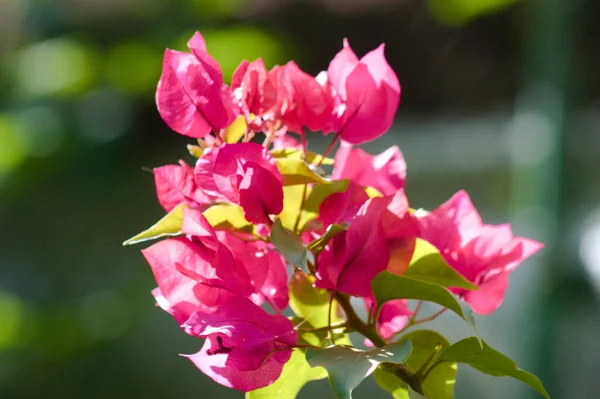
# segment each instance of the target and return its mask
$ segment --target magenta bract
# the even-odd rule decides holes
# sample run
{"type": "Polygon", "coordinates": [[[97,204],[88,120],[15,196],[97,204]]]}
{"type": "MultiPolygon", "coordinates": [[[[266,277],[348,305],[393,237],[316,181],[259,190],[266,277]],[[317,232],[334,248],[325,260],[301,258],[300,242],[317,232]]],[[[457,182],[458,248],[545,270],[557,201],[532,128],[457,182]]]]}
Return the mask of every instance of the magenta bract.
{"type": "Polygon", "coordinates": [[[153,170],[157,195],[160,204],[169,212],[179,204],[184,203],[192,207],[201,208],[207,207],[214,199],[199,189],[194,174],[194,169],[188,165],[183,161],[180,161],[180,165],[166,165],[153,170]]]}
{"type": "Polygon", "coordinates": [[[200,370],[220,384],[247,392],[271,384],[278,378],[285,363],[290,358],[292,349],[298,338],[292,324],[286,317],[279,315],[271,315],[244,298],[232,297],[221,305],[218,312],[195,312],[182,327],[191,335],[207,339],[200,353],[188,356],[200,370]]]}
{"type": "Polygon", "coordinates": [[[386,270],[399,274],[403,273],[408,266],[413,253],[416,240],[417,229],[415,221],[408,211],[408,204],[404,193],[401,189],[396,195],[370,199],[360,207],[350,225],[348,231],[337,235],[322,254],[319,259],[319,267],[317,271],[317,287],[338,290],[355,296],[366,297],[372,295],[370,283],[374,277],[382,271],[386,270]]]}
{"type": "Polygon", "coordinates": [[[342,139],[353,144],[359,144],[376,139],[382,135],[390,128],[400,100],[400,84],[394,72],[385,59],[383,44],[359,60],[350,47],[348,41],[344,39],[344,48],[334,57],[327,70],[329,82],[339,98],[338,115],[331,129],[339,133],[342,139]]]}
{"type": "Polygon", "coordinates": [[[384,195],[391,195],[400,189],[404,187],[406,176],[406,164],[401,152],[397,146],[392,147],[380,154],[375,156],[369,154],[359,148],[354,148],[349,143],[342,141],[339,149],[336,154],[334,169],[332,175],[332,179],[348,179],[362,186],[369,186],[375,188],[384,195]]]}
{"type": "Polygon", "coordinates": [[[544,245],[531,239],[513,236],[509,225],[492,226],[483,224],[479,215],[466,192],[460,191],[445,203],[427,215],[419,218],[420,237],[428,241],[438,249],[449,264],[466,278],[480,287],[479,291],[469,291],[455,290],[455,292],[463,295],[466,300],[477,314],[489,314],[498,308],[502,303],[508,283],[508,276],[521,262],[541,249],[544,245]]]}
{"type": "Polygon", "coordinates": [[[198,33],[188,42],[188,46],[193,54],[170,50],[166,50],[163,62],[163,69],[156,93],[156,102],[161,116],[170,128],[177,132],[191,137],[200,138],[229,125],[234,119],[233,108],[228,87],[224,85],[221,69],[214,59],[206,51],[206,46],[201,35],[198,33]]]}

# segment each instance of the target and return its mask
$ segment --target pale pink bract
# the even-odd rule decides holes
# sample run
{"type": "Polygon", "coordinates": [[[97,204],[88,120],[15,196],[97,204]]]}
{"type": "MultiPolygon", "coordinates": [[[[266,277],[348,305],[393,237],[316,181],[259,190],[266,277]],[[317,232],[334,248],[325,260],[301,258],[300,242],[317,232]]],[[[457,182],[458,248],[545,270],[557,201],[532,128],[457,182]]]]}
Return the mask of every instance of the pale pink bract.
{"type": "Polygon", "coordinates": [[[469,280],[480,287],[478,291],[453,290],[462,295],[477,314],[491,314],[502,304],[508,283],[508,276],[521,262],[541,249],[543,244],[527,238],[513,236],[511,228],[508,224],[495,226],[483,224],[479,215],[466,192],[459,191],[445,203],[427,215],[418,218],[420,232],[419,236],[434,245],[440,252],[448,264],[469,280]]]}

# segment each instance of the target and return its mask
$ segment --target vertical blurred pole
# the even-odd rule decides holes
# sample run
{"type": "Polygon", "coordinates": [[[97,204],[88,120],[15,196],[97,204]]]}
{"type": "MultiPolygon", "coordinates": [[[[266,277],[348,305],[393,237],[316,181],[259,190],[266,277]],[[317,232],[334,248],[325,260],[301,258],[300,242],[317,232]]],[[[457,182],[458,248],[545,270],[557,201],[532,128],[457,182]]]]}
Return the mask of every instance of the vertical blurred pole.
{"type": "MultiPolygon", "coordinates": [[[[523,349],[532,369],[536,371],[550,393],[559,391],[558,380],[554,368],[556,333],[562,306],[558,303],[555,289],[560,283],[563,243],[568,242],[561,235],[566,234],[565,223],[565,190],[564,185],[568,167],[565,152],[565,130],[569,113],[571,76],[573,18],[577,0],[530,0],[525,2],[527,40],[524,55],[524,84],[518,99],[513,122],[508,135],[513,162],[511,196],[511,204],[515,225],[530,220],[530,211],[545,220],[533,236],[543,242],[549,243],[550,247],[538,258],[540,264],[534,280],[538,286],[523,289],[536,291],[536,305],[527,316],[529,331],[523,331],[523,349]]],[[[537,397],[535,393],[530,397],[537,397]]]]}

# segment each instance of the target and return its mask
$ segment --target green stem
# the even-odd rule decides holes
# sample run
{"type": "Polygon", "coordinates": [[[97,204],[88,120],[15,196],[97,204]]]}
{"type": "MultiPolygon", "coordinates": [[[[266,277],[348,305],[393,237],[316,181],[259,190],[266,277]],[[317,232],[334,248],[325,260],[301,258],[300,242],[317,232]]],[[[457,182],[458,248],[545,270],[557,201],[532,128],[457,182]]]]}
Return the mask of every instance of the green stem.
{"type": "Polygon", "coordinates": [[[371,325],[376,329],[377,327],[377,323],[381,313],[383,306],[384,305],[379,306],[377,303],[377,305],[374,316],[370,324],[371,325]]]}
{"type": "Polygon", "coordinates": [[[327,324],[328,330],[328,336],[333,346],[334,345],[335,345],[333,329],[332,322],[331,324],[332,314],[331,316],[333,305],[334,296],[334,292],[333,290],[330,294],[328,310],[328,320],[327,324]]]}
{"type": "Polygon", "coordinates": [[[332,324],[330,327],[329,325],[321,327],[315,328],[300,328],[297,330],[304,332],[317,332],[326,331],[330,329],[335,330],[343,328],[347,329],[347,327],[346,322],[339,322],[341,323],[332,324]]]}
{"type": "Polygon", "coordinates": [[[300,207],[298,210],[297,217],[295,222],[293,231],[298,234],[300,235],[300,233],[298,230],[302,213],[306,199],[307,196],[308,186],[309,185],[305,184],[303,190],[301,202],[300,207]]]}
{"type": "Polygon", "coordinates": [[[417,371],[415,375],[421,382],[425,380],[430,370],[430,367],[443,347],[442,344],[437,344],[434,349],[423,364],[417,371]]]}
{"type": "MultiPolygon", "coordinates": [[[[376,327],[367,325],[357,314],[351,304],[348,296],[335,291],[334,297],[343,309],[347,319],[346,324],[349,327],[353,330],[360,333],[371,341],[375,347],[379,348],[384,346],[388,343],[377,333],[376,327]]],[[[423,394],[423,392],[419,378],[411,372],[407,367],[402,364],[393,364],[389,363],[384,367],[387,368],[409,385],[417,393],[423,394]]]]}

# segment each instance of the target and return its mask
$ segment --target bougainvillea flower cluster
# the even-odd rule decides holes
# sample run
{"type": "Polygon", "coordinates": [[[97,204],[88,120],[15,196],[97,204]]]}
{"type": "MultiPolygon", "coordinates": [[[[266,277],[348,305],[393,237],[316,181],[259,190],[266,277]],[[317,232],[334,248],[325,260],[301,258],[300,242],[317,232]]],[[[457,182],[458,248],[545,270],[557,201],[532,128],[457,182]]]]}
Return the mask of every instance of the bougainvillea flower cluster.
{"type": "MultiPolygon", "coordinates": [[[[355,146],[378,138],[390,128],[400,100],[400,82],[385,58],[383,44],[359,59],[346,40],[325,71],[313,77],[293,62],[268,69],[261,59],[242,62],[226,85],[219,64],[212,58],[199,32],[188,42],[189,52],[166,50],[156,96],[157,109],[168,126],[178,133],[198,140],[187,147],[194,159],[153,169],[158,201],[168,213],[161,221],[128,242],[167,237],[142,251],[159,286],[152,291],[158,305],[173,316],[185,333],[205,340],[198,353],[185,356],[217,383],[246,392],[267,390],[302,367],[326,367],[335,394],[349,398],[357,375],[349,375],[344,386],[338,384],[340,370],[334,367],[345,357],[364,351],[350,348],[349,332],[359,333],[368,347],[389,348],[366,357],[373,360],[362,378],[373,372],[380,383],[381,373],[391,372],[404,388],[437,399],[427,378],[437,359],[444,359],[442,341],[430,349],[429,363],[415,367],[408,352],[422,340],[401,338],[407,328],[431,320],[448,308],[468,322],[470,310],[482,315],[491,313],[503,303],[510,273],[543,246],[538,241],[514,236],[509,225],[484,225],[468,195],[461,190],[433,211],[417,210],[405,193],[407,167],[400,149],[395,146],[375,156],[355,146]],[[323,155],[309,151],[307,142],[323,134],[332,140],[323,155]],[[432,302],[443,308],[431,317],[419,317],[423,302],[432,302]],[[378,363],[390,363],[386,368],[374,370],[378,363]],[[403,355],[407,366],[397,365],[403,355]]],[[[493,350],[480,340],[474,350],[493,350]]]]}

